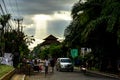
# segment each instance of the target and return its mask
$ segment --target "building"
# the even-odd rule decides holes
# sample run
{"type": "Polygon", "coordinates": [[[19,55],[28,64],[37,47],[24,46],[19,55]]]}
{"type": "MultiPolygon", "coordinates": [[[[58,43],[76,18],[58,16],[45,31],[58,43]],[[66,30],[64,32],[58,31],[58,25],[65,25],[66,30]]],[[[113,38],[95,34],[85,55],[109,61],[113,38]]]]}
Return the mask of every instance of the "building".
{"type": "Polygon", "coordinates": [[[55,44],[60,44],[60,43],[57,39],[59,38],[54,37],[56,36],[50,35],[49,36],[45,38],[43,42],[41,43],[42,49],[44,47],[45,48],[50,46],[48,45],[55,44]]]}

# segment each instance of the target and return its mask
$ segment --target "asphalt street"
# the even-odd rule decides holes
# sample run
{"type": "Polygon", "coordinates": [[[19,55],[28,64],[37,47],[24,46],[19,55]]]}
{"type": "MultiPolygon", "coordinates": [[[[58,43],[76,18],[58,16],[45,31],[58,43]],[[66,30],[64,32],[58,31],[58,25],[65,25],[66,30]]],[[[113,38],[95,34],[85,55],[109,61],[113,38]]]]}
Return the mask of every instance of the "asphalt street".
{"type": "Polygon", "coordinates": [[[44,71],[40,72],[33,72],[35,73],[29,76],[26,76],[26,80],[120,80],[118,79],[112,78],[99,75],[97,75],[89,73],[84,74],[80,71],[76,71],[76,69],[74,72],[70,72],[64,71],[60,72],[58,71],[54,71],[54,73],[49,72],[46,77],[44,74],[44,71]]]}

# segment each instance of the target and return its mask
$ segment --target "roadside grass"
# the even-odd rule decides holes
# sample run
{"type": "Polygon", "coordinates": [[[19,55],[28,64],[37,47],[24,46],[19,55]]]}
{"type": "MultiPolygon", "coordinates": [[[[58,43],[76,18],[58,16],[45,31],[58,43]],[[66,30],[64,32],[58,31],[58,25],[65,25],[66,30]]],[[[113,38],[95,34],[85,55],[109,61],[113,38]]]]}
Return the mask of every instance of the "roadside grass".
{"type": "Polygon", "coordinates": [[[91,70],[94,71],[99,71],[99,69],[98,68],[92,67],[91,70]]]}
{"type": "Polygon", "coordinates": [[[11,67],[13,66],[11,66],[0,64],[0,78],[4,75],[15,68],[11,67]]]}

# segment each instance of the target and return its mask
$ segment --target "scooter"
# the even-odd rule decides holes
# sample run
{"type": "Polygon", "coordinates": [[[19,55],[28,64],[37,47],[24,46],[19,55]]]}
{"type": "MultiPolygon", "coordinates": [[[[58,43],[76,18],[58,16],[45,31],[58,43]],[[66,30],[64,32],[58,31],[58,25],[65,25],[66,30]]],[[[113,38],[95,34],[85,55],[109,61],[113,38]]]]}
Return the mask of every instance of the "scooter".
{"type": "Polygon", "coordinates": [[[87,69],[85,69],[87,68],[82,65],[81,67],[81,71],[85,74],[87,69]]]}

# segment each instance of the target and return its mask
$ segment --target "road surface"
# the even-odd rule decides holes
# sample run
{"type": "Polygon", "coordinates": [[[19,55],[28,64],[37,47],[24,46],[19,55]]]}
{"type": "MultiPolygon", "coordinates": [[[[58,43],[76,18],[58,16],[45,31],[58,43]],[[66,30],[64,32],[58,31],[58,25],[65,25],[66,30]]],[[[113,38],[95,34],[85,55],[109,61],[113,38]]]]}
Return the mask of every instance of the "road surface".
{"type": "Polygon", "coordinates": [[[30,76],[28,76],[27,75],[26,80],[118,80],[120,79],[116,79],[102,76],[98,75],[90,74],[91,73],[83,74],[82,72],[78,71],[70,72],[64,71],[60,72],[58,71],[54,71],[54,73],[49,72],[45,78],[44,71],[41,72],[34,72],[34,74],[30,76]]]}

